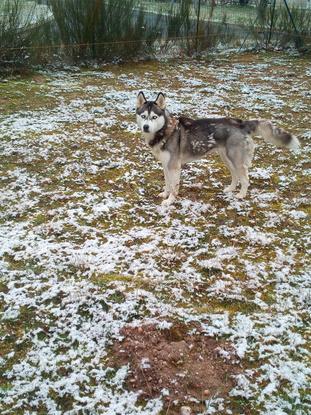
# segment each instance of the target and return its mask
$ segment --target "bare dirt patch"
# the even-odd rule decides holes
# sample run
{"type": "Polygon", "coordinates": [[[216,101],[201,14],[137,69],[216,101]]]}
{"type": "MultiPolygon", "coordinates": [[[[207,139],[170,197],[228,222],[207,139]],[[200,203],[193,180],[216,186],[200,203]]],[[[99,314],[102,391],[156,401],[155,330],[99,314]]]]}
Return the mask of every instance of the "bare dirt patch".
{"type": "Polygon", "coordinates": [[[237,358],[230,344],[205,335],[199,327],[191,327],[178,323],[167,329],[160,329],[154,325],[147,325],[139,327],[125,327],[120,333],[125,337],[122,341],[115,343],[113,347],[113,356],[110,362],[115,368],[129,363],[130,368],[126,383],[127,388],[136,392],[140,391],[142,399],[156,398],[162,395],[165,403],[165,409],[170,414],[179,414],[181,405],[189,404],[193,410],[202,410],[205,402],[212,398],[219,397],[225,398],[235,385],[234,376],[241,371],[241,363],[237,358]]]}

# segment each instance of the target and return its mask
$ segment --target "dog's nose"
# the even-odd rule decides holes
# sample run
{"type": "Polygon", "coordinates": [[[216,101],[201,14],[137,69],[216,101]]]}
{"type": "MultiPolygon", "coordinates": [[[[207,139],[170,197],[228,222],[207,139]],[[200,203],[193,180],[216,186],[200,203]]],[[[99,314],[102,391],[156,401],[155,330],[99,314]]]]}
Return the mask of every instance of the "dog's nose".
{"type": "Polygon", "coordinates": [[[148,125],[144,125],[143,127],[143,131],[145,132],[149,132],[149,126],[148,125]]]}

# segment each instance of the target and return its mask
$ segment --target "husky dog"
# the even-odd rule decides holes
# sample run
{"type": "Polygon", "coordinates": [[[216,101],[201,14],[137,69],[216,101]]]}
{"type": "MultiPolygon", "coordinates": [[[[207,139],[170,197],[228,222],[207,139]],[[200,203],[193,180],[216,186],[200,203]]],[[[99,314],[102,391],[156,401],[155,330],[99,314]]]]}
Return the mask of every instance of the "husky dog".
{"type": "Polygon", "coordinates": [[[251,120],[245,121],[233,118],[207,118],[195,120],[182,116],[178,120],[172,117],[167,110],[164,93],[159,93],[155,101],[148,101],[141,91],[137,97],[136,113],[138,126],[141,130],[144,139],[154,155],[162,164],[164,170],[165,182],[164,191],[158,195],[165,200],[161,204],[168,205],[173,203],[178,195],[181,169],[184,164],[191,161],[200,159],[208,153],[218,152],[221,158],[230,171],[232,178],[231,184],[224,189],[225,193],[234,191],[240,182],[241,188],[237,194],[237,198],[245,198],[249,184],[248,169],[251,165],[255,148],[252,135],[260,135],[266,142],[296,150],[300,146],[297,138],[284,130],[273,125],[269,120],[251,120]]]}

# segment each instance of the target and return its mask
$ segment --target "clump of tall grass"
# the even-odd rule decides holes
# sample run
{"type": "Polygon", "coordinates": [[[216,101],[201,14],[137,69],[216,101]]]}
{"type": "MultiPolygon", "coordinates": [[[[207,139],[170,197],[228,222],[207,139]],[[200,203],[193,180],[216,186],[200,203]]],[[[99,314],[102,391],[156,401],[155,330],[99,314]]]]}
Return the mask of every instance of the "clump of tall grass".
{"type": "Polygon", "coordinates": [[[170,48],[172,44],[178,44],[178,48],[185,49],[189,53],[191,49],[192,38],[194,33],[194,26],[193,21],[191,18],[192,4],[192,0],[181,0],[181,2],[177,4],[172,3],[169,11],[164,16],[164,25],[166,29],[166,36],[167,40],[166,44],[166,48],[170,48]]]}
{"type": "Polygon", "coordinates": [[[304,45],[311,44],[311,9],[302,9],[293,5],[290,10],[292,21],[287,10],[283,7],[279,9],[276,18],[275,23],[276,31],[280,33],[279,38],[279,42],[283,45],[293,42],[298,49],[304,45]],[[297,32],[296,32],[292,22],[294,22],[297,32]]]}
{"type": "Polygon", "coordinates": [[[191,18],[192,0],[181,0],[181,2],[177,5],[173,3],[172,4],[170,9],[166,16],[167,36],[169,38],[184,37],[188,37],[193,32],[193,28],[191,22],[191,18]]]}
{"type": "Polygon", "coordinates": [[[51,23],[51,15],[47,16],[40,15],[35,2],[30,2],[23,0],[4,0],[0,5],[0,69],[10,70],[14,70],[20,67],[23,68],[31,64],[48,62],[50,58],[52,44],[59,41],[51,23]]]}
{"type": "Polygon", "coordinates": [[[198,23],[195,40],[195,46],[196,52],[205,51],[223,44],[231,45],[234,38],[234,32],[231,26],[227,24],[227,16],[225,12],[222,16],[222,22],[216,21],[218,22],[213,21],[213,17],[216,7],[215,3],[212,2],[208,11],[208,15],[201,14],[201,18],[198,23]]]}
{"type": "Polygon", "coordinates": [[[27,47],[32,46],[32,37],[31,24],[33,20],[34,12],[33,6],[26,10],[23,6],[21,0],[4,0],[0,7],[0,64],[3,66],[10,64],[12,62],[20,63],[24,61],[28,58],[28,54],[27,47]]]}
{"type": "Polygon", "coordinates": [[[208,9],[201,7],[200,12],[198,9],[198,3],[191,0],[182,0],[177,4],[172,4],[171,8],[165,17],[166,21],[165,22],[167,29],[167,45],[170,46],[177,37],[180,51],[191,55],[195,53],[207,50],[215,46],[224,40],[224,34],[228,29],[225,16],[221,24],[213,22],[213,15],[215,7],[215,3],[211,3],[208,9]]]}
{"type": "MultiPolygon", "coordinates": [[[[209,49],[220,44],[229,45],[241,34],[241,30],[227,24],[225,14],[222,23],[213,18],[214,9],[218,7],[215,2],[210,3],[210,8],[202,7],[200,14],[197,9],[198,3],[191,0],[181,0],[177,3],[173,3],[165,12],[158,8],[149,11],[141,8],[139,0],[48,0],[49,8],[45,7],[46,17],[38,16],[36,3],[23,0],[0,0],[0,66],[13,65],[41,64],[68,61],[80,63],[89,59],[109,61],[121,58],[129,59],[140,56],[145,57],[160,47],[165,54],[168,49],[175,54],[184,53],[191,54],[209,49]]],[[[258,0],[258,17],[253,29],[255,38],[267,45],[271,41],[283,45],[293,42],[299,47],[299,39],[285,7],[278,7],[274,10],[268,0],[258,0]]],[[[302,39],[311,35],[311,11],[303,10],[292,6],[291,13],[302,39]]]]}
{"type": "Polygon", "coordinates": [[[269,2],[266,0],[260,0],[258,8],[258,15],[257,19],[259,28],[257,32],[261,33],[261,40],[267,47],[269,43],[283,47],[293,44],[299,49],[305,42],[310,44],[311,38],[311,11],[294,5],[290,7],[288,11],[285,5],[278,5],[274,8],[274,4],[269,2]]]}
{"type": "Polygon", "coordinates": [[[151,27],[146,25],[145,18],[145,14],[139,6],[137,0],[50,0],[51,7],[55,20],[60,39],[66,54],[70,56],[75,60],[87,59],[91,58],[96,59],[110,60],[113,58],[133,57],[138,55],[148,47],[151,47],[153,42],[157,36],[157,30],[156,25],[151,27]]]}

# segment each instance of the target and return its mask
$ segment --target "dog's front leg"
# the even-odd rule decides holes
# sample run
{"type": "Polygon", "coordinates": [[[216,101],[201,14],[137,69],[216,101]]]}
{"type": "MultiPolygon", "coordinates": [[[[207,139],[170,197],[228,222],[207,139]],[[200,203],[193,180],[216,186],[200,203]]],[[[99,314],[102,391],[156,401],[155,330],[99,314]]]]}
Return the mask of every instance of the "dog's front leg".
{"type": "Polygon", "coordinates": [[[170,190],[168,178],[168,171],[167,166],[163,165],[164,174],[165,180],[165,185],[163,191],[158,196],[164,199],[168,198],[170,193],[170,190]]]}
{"type": "Polygon", "coordinates": [[[177,164],[173,166],[168,166],[166,174],[169,187],[169,197],[161,203],[163,204],[161,205],[168,206],[172,204],[173,204],[176,199],[178,195],[179,189],[180,180],[181,168],[180,164],[177,164]]]}

